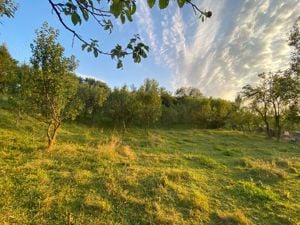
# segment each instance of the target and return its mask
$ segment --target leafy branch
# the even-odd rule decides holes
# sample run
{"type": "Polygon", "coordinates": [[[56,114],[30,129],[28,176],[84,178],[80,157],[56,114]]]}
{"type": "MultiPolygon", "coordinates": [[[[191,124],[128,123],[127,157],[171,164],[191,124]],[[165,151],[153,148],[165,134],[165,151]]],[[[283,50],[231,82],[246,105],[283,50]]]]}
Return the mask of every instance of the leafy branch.
{"type": "MultiPolygon", "coordinates": [[[[113,24],[110,18],[120,19],[121,23],[123,24],[127,21],[133,21],[132,17],[136,11],[136,0],[108,0],[104,5],[102,0],[68,0],[64,3],[60,2],[56,3],[52,0],[48,0],[54,13],[56,14],[60,22],[64,28],[73,34],[73,40],[76,39],[82,43],[82,50],[93,53],[96,58],[101,54],[111,56],[111,58],[117,61],[117,68],[123,68],[123,59],[128,55],[130,55],[135,63],[140,63],[142,58],[146,58],[149,51],[149,47],[140,41],[139,35],[134,35],[125,47],[118,44],[110,51],[104,51],[100,49],[98,40],[94,39],[86,40],[74,29],[65,22],[63,16],[70,17],[71,21],[74,26],[81,25],[83,21],[87,22],[91,17],[102,29],[111,33],[113,29],[113,24]],[[108,5],[109,9],[106,9],[108,5]]],[[[190,0],[177,0],[177,4],[181,9],[185,4],[189,4],[193,9],[196,15],[203,20],[212,16],[211,11],[202,11],[190,0]]],[[[169,0],[159,0],[158,5],[160,9],[165,9],[169,4],[169,0]]],[[[147,0],[148,5],[151,9],[155,4],[156,0],[147,0]]]]}

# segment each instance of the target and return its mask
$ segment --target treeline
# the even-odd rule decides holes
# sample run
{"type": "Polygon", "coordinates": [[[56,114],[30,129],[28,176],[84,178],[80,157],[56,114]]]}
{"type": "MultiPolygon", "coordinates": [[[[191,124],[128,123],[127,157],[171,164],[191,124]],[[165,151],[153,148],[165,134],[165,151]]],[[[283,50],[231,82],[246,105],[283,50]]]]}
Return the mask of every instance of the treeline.
{"type": "Polygon", "coordinates": [[[133,126],[143,127],[146,132],[148,128],[155,126],[185,126],[189,127],[213,129],[223,128],[250,131],[265,130],[269,138],[275,135],[278,139],[283,129],[295,129],[300,120],[299,105],[300,87],[299,77],[300,34],[297,22],[291,33],[289,44],[294,48],[290,70],[259,74],[259,82],[256,86],[246,85],[233,101],[204,96],[199,89],[190,87],[179,88],[174,94],[159,86],[158,81],[147,79],[141,87],[127,86],[112,89],[103,82],[89,78],[84,79],[76,76],[75,72],[78,62],[74,56],[68,57],[64,56],[64,49],[57,41],[59,32],[45,24],[36,33],[36,37],[31,45],[32,53],[30,64],[19,64],[9,53],[5,45],[0,46],[0,92],[2,99],[6,99],[10,106],[15,108],[17,124],[23,114],[29,114],[47,125],[48,148],[52,146],[63,121],[72,120],[96,126],[108,126],[121,129],[125,132],[128,127],[133,126]]]}

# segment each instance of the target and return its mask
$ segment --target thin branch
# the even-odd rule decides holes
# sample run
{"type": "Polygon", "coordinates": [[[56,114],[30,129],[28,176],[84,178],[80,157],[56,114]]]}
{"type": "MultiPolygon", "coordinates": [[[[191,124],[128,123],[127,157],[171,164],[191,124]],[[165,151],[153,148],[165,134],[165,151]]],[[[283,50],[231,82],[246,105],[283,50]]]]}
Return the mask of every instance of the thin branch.
{"type": "Polygon", "coordinates": [[[194,3],[190,1],[192,0],[186,0],[186,2],[190,4],[195,12],[196,11],[197,11],[201,14],[205,16],[206,16],[206,12],[205,12],[198,8],[198,6],[194,3]]]}
{"type": "Polygon", "coordinates": [[[92,48],[97,50],[96,51],[100,54],[107,55],[111,55],[110,53],[104,52],[97,48],[98,47],[91,46],[91,44],[86,41],[74,30],[69,27],[63,20],[60,13],[57,8],[55,4],[51,1],[53,0],[48,0],[51,6],[58,18],[60,22],[65,28],[66,29],[72,33],[74,37],[75,37],[79,40],[86,45],[90,47],[94,47],[92,48]]]}

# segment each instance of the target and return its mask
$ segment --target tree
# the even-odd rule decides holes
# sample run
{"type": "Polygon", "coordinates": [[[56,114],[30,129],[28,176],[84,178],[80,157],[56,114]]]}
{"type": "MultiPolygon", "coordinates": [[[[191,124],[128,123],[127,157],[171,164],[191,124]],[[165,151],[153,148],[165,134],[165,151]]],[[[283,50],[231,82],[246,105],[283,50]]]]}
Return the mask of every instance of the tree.
{"type": "Polygon", "coordinates": [[[247,85],[243,87],[243,89],[242,93],[243,97],[249,100],[250,102],[250,106],[254,111],[258,113],[262,120],[265,126],[267,136],[270,138],[272,136],[271,131],[269,118],[270,110],[270,101],[267,88],[268,86],[265,73],[263,73],[258,75],[259,79],[260,77],[260,83],[255,87],[250,86],[252,85],[247,85]]]}
{"type": "Polygon", "coordinates": [[[157,81],[153,80],[146,79],[144,83],[138,90],[136,94],[137,104],[137,116],[139,120],[140,123],[144,125],[145,131],[160,118],[161,114],[161,99],[159,93],[159,85],[157,81]]]}
{"type": "Polygon", "coordinates": [[[176,97],[179,98],[191,97],[194,98],[199,98],[203,97],[203,95],[199,89],[198,88],[190,87],[182,87],[178,89],[177,89],[175,93],[176,97]]]}
{"type": "Polygon", "coordinates": [[[124,133],[126,130],[126,128],[133,119],[135,115],[136,108],[135,101],[135,93],[129,91],[126,85],[125,85],[121,88],[114,88],[114,89],[109,96],[107,101],[106,104],[106,111],[108,115],[112,118],[116,126],[117,125],[122,125],[124,133]]]}
{"type": "Polygon", "coordinates": [[[85,119],[89,116],[94,116],[95,113],[98,108],[101,107],[107,98],[109,94],[110,90],[106,84],[100,81],[90,78],[88,78],[84,79],[80,78],[80,83],[77,95],[81,100],[83,104],[83,109],[81,113],[85,119]]]}
{"type": "Polygon", "coordinates": [[[291,61],[290,65],[291,65],[290,69],[287,73],[290,78],[294,80],[293,85],[294,91],[290,94],[294,95],[292,97],[293,101],[290,107],[290,111],[288,117],[291,122],[299,123],[300,121],[300,15],[295,22],[294,26],[290,32],[289,39],[289,44],[293,49],[291,56],[291,61]]]}
{"type": "Polygon", "coordinates": [[[234,103],[233,101],[232,106],[232,111],[231,111],[229,119],[228,118],[229,126],[233,129],[237,129],[243,131],[247,131],[245,130],[251,131],[254,118],[255,118],[253,113],[252,113],[250,108],[242,105],[243,103],[243,99],[240,93],[236,96],[234,103]]]}
{"type": "Polygon", "coordinates": [[[293,27],[291,31],[290,30],[289,41],[289,45],[294,48],[291,56],[291,71],[294,75],[300,79],[300,15],[295,22],[293,27]]]}
{"type": "Polygon", "coordinates": [[[172,93],[168,91],[164,88],[160,88],[161,106],[161,110],[162,112],[160,122],[164,125],[169,125],[173,124],[178,123],[178,111],[176,106],[177,102],[177,101],[176,97],[172,96],[172,93]]]}
{"type": "Polygon", "coordinates": [[[255,87],[248,85],[243,88],[243,95],[252,102],[250,103],[255,111],[258,112],[265,124],[268,137],[270,137],[273,135],[270,128],[270,119],[274,120],[275,135],[278,141],[280,138],[284,120],[283,116],[286,115],[290,105],[292,104],[294,95],[295,88],[295,84],[293,78],[280,70],[275,73],[271,73],[267,74],[263,73],[259,75],[260,83],[255,87]]]}
{"type": "Polygon", "coordinates": [[[7,93],[10,85],[8,84],[14,79],[16,71],[17,63],[17,61],[12,58],[6,46],[4,45],[0,45],[0,94],[2,94],[7,93]]]}
{"type": "Polygon", "coordinates": [[[30,80],[32,77],[32,68],[24,63],[23,65],[17,66],[15,76],[10,80],[9,87],[9,96],[11,97],[16,109],[17,114],[16,119],[16,123],[18,126],[21,116],[22,112],[30,111],[30,104],[28,104],[27,100],[27,96],[31,95],[30,94],[30,85],[31,81],[30,80]]]}
{"type": "Polygon", "coordinates": [[[37,36],[32,45],[31,43],[32,53],[31,62],[33,66],[33,76],[31,86],[30,98],[32,105],[32,111],[43,121],[47,123],[48,127],[47,131],[48,145],[49,150],[56,140],[57,132],[61,125],[63,120],[70,118],[71,119],[75,119],[83,105],[76,96],[79,80],[73,73],[73,72],[76,67],[75,58],[73,57],[68,58],[64,57],[64,49],[57,41],[59,33],[45,23],[40,30],[36,31],[37,36]]]}
{"type": "Polygon", "coordinates": [[[210,115],[208,119],[209,119],[209,127],[214,129],[224,127],[228,118],[229,118],[230,114],[232,111],[232,106],[231,102],[227,101],[223,99],[216,99],[210,98],[210,115]]]}
{"type": "Polygon", "coordinates": [[[17,4],[12,0],[0,0],[0,17],[1,17],[5,16],[11,18],[9,17],[13,17],[15,12],[17,9],[17,4]]]}

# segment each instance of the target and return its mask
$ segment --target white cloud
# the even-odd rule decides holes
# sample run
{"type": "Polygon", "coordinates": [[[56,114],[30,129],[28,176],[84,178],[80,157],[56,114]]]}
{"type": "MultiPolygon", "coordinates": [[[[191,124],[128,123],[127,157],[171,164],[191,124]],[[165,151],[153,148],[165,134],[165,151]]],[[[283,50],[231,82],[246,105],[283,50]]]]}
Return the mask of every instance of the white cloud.
{"type": "Polygon", "coordinates": [[[172,76],[171,83],[174,89],[186,85],[198,87],[205,95],[233,99],[238,91],[246,84],[255,82],[258,73],[287,67],[291,50],[287,44],[288,33],[295,20],[300,13],[300,4],[298,0],[247,0],[243,1],[221,0],[202,0],[199,8],[213,10],[213,17],[203,23],[194,16],[192,9],[179,10],[174,4],[165,11],[162,16],[152,17],[146,2],[141,0],[142,7],[138,12],[138,21],[139,25],[149,41],[157,64],[168,67],[172,76]]]}
{"type": "Polygon", "coordinates": [[[189,51],[193,53],[193,57],[183,58],[186,63],[185,67],[181,68],[180,72],[185,78],[183,82],[199,87],[205,94],[224,98],[233,99],[238,91],[246,84],[255,81],[257,73],[265,71],[274,70],[287,66],[289,57],[290,49],[287,44],[287,34],[294,21],[299,14],[299,8],[296,0],[282,1],[246,1],[230,6],[234,2],[222,0],[223,8],[213,9],[214,16],[211,20],[199,25],[189,51]],[[211,21],[214,25],[210,25],[211,21]]]}
{"type": "Polygon", "coordinates": [[[150,54],[154,54],[156,57],[158,54],[158,49],[157,38],[155,32],[154,25],[154,21],[147,3],[146,0],[140,0],[138,5],[136,14],[135,14],[137,21],[138,27],[143,39],[146,35],[147,42],[150,46],[152,53],[150,54]]]}

